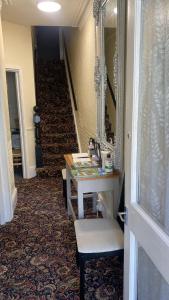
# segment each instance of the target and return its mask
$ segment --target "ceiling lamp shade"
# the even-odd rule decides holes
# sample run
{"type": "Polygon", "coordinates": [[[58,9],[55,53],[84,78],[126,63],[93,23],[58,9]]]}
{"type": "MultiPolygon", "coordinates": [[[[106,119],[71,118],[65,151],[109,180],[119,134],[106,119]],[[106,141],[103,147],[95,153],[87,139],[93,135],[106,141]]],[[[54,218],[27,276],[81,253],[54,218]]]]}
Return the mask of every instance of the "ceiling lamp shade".
{"type": "Polygon", "coordinates": [[[61,9],[61,5],[53,0],[40,0],[42,1],[38,1],[37,4],[38,9],[44,12],[51,13],[59,11],[61,9]]]}

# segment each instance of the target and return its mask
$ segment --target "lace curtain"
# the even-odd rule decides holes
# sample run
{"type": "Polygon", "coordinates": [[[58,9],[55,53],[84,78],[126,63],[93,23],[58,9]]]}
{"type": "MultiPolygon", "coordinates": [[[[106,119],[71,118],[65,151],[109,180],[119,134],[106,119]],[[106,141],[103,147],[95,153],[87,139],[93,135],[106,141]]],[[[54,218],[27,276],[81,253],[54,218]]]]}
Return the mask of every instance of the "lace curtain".
{"type": "MultiPolygon", "coordinates": [[[[138,193],[139,203],[154,220],[169,234],[169,0],[142,0],[141,33],[140,62],[139,111],[139,129],[138,134],[139,148],[138,172],[139,180],[138,193]]],[[[162,278],[149,258],[148,259],[143,251],[139,251],[139,258],[138,295],[138,300],[165,300],[169,299],[169,288],[166,282],[162,278]]]]}

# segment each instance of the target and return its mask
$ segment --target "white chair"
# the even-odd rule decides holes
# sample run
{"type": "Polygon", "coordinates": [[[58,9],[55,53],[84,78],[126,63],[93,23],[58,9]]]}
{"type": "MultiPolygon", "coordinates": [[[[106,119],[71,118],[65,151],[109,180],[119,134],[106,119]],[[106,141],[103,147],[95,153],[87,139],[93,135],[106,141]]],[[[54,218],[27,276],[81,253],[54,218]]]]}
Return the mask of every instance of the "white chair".
{"type": "Polygon", "coordinates": [[[85,262],[90,259],[103,257],[108,256],[123,256],[123,251],[124,247],[123,242],[123,233],[118,223],[115,219],[111,220],[112,219],[106,219],[79,219],[74,222],[77,244],[77,262],[80,268],[80,299],[84,299],[84,282],[85,262]]]}

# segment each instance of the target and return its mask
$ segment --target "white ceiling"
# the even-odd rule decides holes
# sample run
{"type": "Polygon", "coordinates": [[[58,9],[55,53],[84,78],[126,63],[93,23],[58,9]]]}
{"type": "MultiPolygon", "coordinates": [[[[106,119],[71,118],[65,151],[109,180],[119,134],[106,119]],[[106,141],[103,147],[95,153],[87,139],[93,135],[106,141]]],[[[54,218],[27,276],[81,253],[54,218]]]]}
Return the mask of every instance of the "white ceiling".
{"type": "Polygon", "coordinates": [[[71,26],[76,27],[79,23],[82,16],[87,6],[91,0],[57,0],[57,2],[61,4],[62,8],[61,10],[55,13],[49,14],[39,11],[36,6],[36,0],[4,0],[2,11],[2,19],[8,21],[19,24],[27,25],[42,26],[40,25],[49,26],[71,26]]]}

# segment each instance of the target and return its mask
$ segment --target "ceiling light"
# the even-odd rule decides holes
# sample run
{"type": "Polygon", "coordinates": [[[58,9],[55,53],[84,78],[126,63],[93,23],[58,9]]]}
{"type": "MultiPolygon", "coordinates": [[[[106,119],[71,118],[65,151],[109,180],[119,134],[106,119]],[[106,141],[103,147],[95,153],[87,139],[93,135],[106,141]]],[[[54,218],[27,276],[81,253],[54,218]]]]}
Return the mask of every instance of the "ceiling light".
{"type": "Polygon", "coordinates": [[[61,5],[58,3],[54,1],[50,0],[44,0],[46,1],[41,0],[43,1],[38,1],[37,6],[39,10],[50,13],[56,12],[60,10],[61,9],[61,5]]]}
{"type": "Polygon", "coordinates": [[[115,7],[113,11],[115,15],[116,13],[117,15],[117,7],[115,7]]]}

